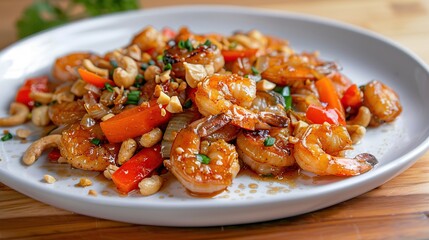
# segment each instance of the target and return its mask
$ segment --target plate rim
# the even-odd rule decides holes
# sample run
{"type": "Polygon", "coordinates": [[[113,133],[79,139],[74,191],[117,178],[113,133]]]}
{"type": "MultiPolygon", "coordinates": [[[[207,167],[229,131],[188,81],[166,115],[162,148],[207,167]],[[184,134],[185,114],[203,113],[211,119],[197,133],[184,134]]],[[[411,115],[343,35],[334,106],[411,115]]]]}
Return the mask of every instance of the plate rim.
{"type": "MultiPolygon", "coordinates": [[[[184,11],[191,12],[200,11],[219,12],[226,13],[230,12],[242,14],[257,15],[268,17],[279,17],[283,19],[289,18],[309,22],[315,24],[321,24],[357,33],[384,43],[400,51],[409,57],[425,70],[428,75],[429,69],[427,65],[418,55],[396,42],[370,30],[365,29],[358,26],[323,17],[299,13],[266,9],[221,5],[180,5],[182,6],[163,7],[130,11],[100,16],[71,23],[41,32],[9,45],[0,52],[0,59],[3,59],[4,55],[23,44],[48,36],[57,32],[66,30],[68,34],[72,33],[73,29],[77,29],[86,24],[96,25],[106,19],[116,19],[127,18],[131,16],[156,15],[184,11]]],[[[181,202],[179,207],[184,209],[207,208],[218,208],[219,204],[223,207],[229,207],[263,205],[287,200],[290,201],[297,201],[303,198],[314,197],[325,194],[332,194],[332,192],[341,192],[350,187],[355,187],[371,181],[376,175],[385,174],[393,171],[397,172],[382,183],[384,183],[402,172],[419,159],[429,148],[429,135],[422,142],[410,151],[376,169],[359,176],[341,180],[334,183],[313,189],[310,193],[302,194],[295,194],[291,196],[279,195],[272,196],[265,198],[258,198],[258,201],[247,201],[243,202],[237,201],[223,201],[211,205],[204,201],[195,201],[181,202]],[[403,171],[395,171],[402,166],[403,171]]],[[[148,207],[177,209],[177,203],[171,202],[163,202],[147,205],[141,202],[129,202],[124,206],[122,201],[114,199],[105,199],[86,197],[59,192],[54,189],[44,187],[36,182],[30,182],[31,187],[46,194],[59,194],[59,197],[68,198],[75,201],[80,201],[84,203],[93,203],[100,205],[119,207],[127,207],[131,208],[144,206],[148,207]]],[[[8,182],[7,178],[12,179],[15,183],[28,185],[28,181],[3,171],[0,167],[0,180],[4,183],[8,182]]],[[[37,197],[31,196],[33,198],[38,199],[37,197]]]]}

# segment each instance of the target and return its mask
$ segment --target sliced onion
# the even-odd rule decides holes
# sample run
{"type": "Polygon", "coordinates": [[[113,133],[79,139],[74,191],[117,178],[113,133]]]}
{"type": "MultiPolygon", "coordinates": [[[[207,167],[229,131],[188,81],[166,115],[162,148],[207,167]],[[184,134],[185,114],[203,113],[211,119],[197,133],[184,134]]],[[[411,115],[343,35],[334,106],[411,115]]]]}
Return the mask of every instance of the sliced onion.
{"type": "Polygon", "coordinates": [[[102,94],[101,93],[101,92],[100,88],[97,87],[93,85],[88,83],[89,84],[86,84],[84,88],[87,90],[92,92],[98,95],[102,94]]]}
{"type": "Polygon", "coordinates": [[[100,103],[97,103],[93,94],[92,93],[88,93],[83,96],[84,106],[86,110],[90,117],[97,120],[98,119],[100,119],[109,113],[110,113],[110,109],[100,103]]]}
{"type": "Polygon", "coordinates": [[[161,145],[161,153],[163,158],[170,158],[170,154],[173,142],[177,134],[178,133],[179,133],[181,129],[185,128],[195,117],[195,113],[188,111],[186,112],[180,113],[172,117],[172,119],[170,120],[164,133],[163,139],[161,145]]]}

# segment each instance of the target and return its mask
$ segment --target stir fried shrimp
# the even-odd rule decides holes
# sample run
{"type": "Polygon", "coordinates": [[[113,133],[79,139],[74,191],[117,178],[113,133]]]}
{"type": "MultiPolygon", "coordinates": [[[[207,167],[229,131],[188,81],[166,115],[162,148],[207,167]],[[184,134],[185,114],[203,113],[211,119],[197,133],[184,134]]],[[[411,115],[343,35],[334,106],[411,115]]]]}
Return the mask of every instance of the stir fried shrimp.
{"type": "Polygon", "coordinates": [[[243,161],[247,165],[255,172],[262,175],[279,175],[285,171],[290,166],[294,165],[295,161],[293,154],[293,144],[289,142],[288,138],[290,135],[289,129],[285,128],[273,128],[270,130],[261,130],[253,132],[249,131],[244,131],[239,134],[236,141],[237,149],[239,156],[243,161]]]}
{"type": "Polygon", "coordinates": [[[372,81],[364,87],[364,106],[368,107],[372,115],[370,125],[377,126],[384,122],[390,122],[394,121],[401,112],[402,108],[399,98],[396,92],[386,85],[378,81],[372,81]]]}
{"type": "Polygon", "coordinates": [[[103,135],[98,125],[95,126],[86,130],[81,127],[79,123],[75,123],[65,130],[62,133],[61,143],[59,148],[61,152],[61,154],[73,167],[85,170],[98,171],[103,171],[111,164],[115,164],[115,160],[120,147],[116,144],[105,143],[103,135]]]}
{"type": "Polygon", "coordinates": [[[255,82],[247,78],[236,75],[214,75],[207,78],[199,85],[195,95],[195,102],[198,107],[199,112],[205,116],[215,115],[224,113],[232,118],[232,123],[243,128],[253,130],[259,122],[258,116],[246,108],[250,107],[256,95],[256,87],[255,82]]]}
{"type": "Polygon", "coordinates": [[[320,175],[352,176],[364,173],[372,169],[372,167],[378,162],[373,155],[365,153],[357,155],[355,158],[349,158],[341,156],[342,152],[351,148],[352,141],[345,127],[326,124],[311,124],[303,134],[299,142],[294,146],[294,156],[299,166],[305,170],[320,175]]]}
{"type": "Polygon", "coordinates": [[[238,155],[235,149],[234,145],[228,143],[223,140],[219,140],[211,142],[204,141],[204,145],[201,141],[199,134],[198,136],[199,125],[204,122],[199,120],[189,125],[187,128],[181,130],[172,144],[171,159],[166,162],[166,166],[189,191],[194,194],[213,194],[223,190],[230,186],[233,180],[241,169],[238,161],[238,155]]]}
{"type": "MultiPolygon", "coordinates": [[[[240,163],[258,174],[282,178],[289,169],[299,169],[321,175],[354,176],[371,170],[376,161],[374,156],[364,153],[352,158],[347,157],[346,151],[352,149],[352,144],[365,143],[364,135],[371,130],[365,128],[391,123],[400,115],[402,108],[398,94],[380,81],[372,81],[365,85],[357,85],[344,75],[337,63],[319,57],[319,52],[296,52],[286,40],[266,35],[256,29],[247,32],[237,31],[229,35],[215,33],[205,34],[194,33],[185,27],[176,30],[168,28],[159,29],[149,26],[134,35],[128,44],[98,55],[87,52],[70,53],[59,57],[52,65],[53,84],[48,82],[49,77],[29,78],[18,91],[14,101],[30,112],[21,114],[22,122],[32,119],[33,125],[46,125],[47,129],[56,129],[31,148],[39,147],[37,152],[30,150],[23,162],[32,163],[46,147],[58,147],[61,157],[73,167],[91,171],[103,171],[103,175],[112,180],[119,192],[128,193],[137,189],[142,193],[158,191],[165,176],[155,177],[169,171],[191,194],[214,196],[230,186],[240,170],[240,163]],[[156,190],[143,189],[151,178],[159,179],[156,190]]],[[[1,141],[9,139],[9,135],[3,137],[1,141]]]]}

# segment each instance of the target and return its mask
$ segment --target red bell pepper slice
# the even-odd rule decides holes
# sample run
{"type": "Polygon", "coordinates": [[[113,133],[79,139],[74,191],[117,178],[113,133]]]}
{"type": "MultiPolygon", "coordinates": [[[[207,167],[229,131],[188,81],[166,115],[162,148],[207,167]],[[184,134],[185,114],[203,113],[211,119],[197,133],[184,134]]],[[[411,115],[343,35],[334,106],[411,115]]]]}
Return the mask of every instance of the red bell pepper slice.
{"type": "Polygon", "coordinates": [[[258,49],[247,49],[243,50],[223,50],[221,51],[225,61],[230,62],[230,61],[234,61],[240,58],[248,58],[256,55],[256,53],[258,49]]]}
{"type": "Polygon", "coordinates": [[[81,77],[84,81],[93,85],[100,88],[103,88],[105,85],[107,83],[113,86],[115,85],[113,81],[102,77],[85,69],[81,68],[79,68],[78,71],[81,77]]]}
{"type": "Polygon", "coordinates": [[[168,122],[171,117],[171,113],[165,110],[165,106],[160,106],[154,99],[146,106],[139,106],[126,110],[115,116],[105,121],[100,123],[101,128],[107,139],[112,143],[116,143],[121,142],[127,139],[136,137],[141,135],[150,131],[154,128],[168,122]],[[160,114],[165,111],[165,115],[162,114],[160,114]]]}
{"type": "Polygon", "coordinates": [[[346,125],[346,121],[342,115],[337,109],[333,108],[328,108],[326,109],[322,107],[311,104],[308,108],[306,112],[306,115],[307,119],[313,123],[318,124],[322,124],[325,122],[327,122],[331,124],[340,125],[346,125]]]}
{"type": "Polygon", "coordinates": [[[117,170],[112,174],[112,179],[116,186],[118,190],[122,193],[128,193],[133,190],[138,188],[139,182],[148,176],[156,169],[162,164],[163,159],[161,155],[161,147],[159,144],[152,147],[143,149],[126,162],[117,170]]]}
{"type": "Polygon", "coordinates": [[[34,106],[34,101],[30,96],[31,92],[47,92],[49,91],[48,84],[48,77],[46,76],[42,76],[40,77],[30,78],[26,80],[25,85],[21,86],[16,95],[15,101],[26,105],[30,108],[34,106]]]}
{"type": "Polygon", "coordinates": [[[55,148],[51,150],[48,155],[48,160],[51,162],[58,162],[58,160],[61,156],[60,150],[57,148],[55,148]]]}
{"type": "Polygon", "coordinates": [[[342,105],[346,108],[349,107],[354,108],[358,108],[362,105],[363,99],[363,94],[362,92],[356,84],[353,84],[345,91],[343,97],[342,96],[341,101],[342,105]]]}

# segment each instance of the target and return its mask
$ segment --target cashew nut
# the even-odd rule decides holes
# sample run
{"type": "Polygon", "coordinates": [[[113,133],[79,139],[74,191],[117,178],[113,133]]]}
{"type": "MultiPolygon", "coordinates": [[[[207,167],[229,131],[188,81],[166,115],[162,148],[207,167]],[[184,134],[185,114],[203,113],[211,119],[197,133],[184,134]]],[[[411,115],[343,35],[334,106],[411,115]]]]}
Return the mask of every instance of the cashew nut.
{"type": "Polygon", "coordinates": [[[122,142],[118,155],[118,164],[121,165],[125,163],[127,161],[133,156],[135,151],[137,147],[137,144],[135,140],[130,138],[123,142],[122,142]]]}
{"type": "Polygon", "coordinates": [[[144,79],[147,81],[154,81],[156,76],[160,74],[161,73],[161,69],[158,66],[152,65],[145,70],[144,75],[144,79]]]}
{"type": "Polygon", "coordinates": [[[132,45],[127,48],[128,54],[129,56],[137,61],[140,61],[142,56],[141,51],[141,50],[138,46],[137,44],[134,44],[132,45]]]}
{"type": "Polygon", "coordinates": [[[143,147],[151,147],[157,143],[162,139],[162,134],[163,136],[162,130],[158,128],[155,128],[149,132],[142,135],[141,138],[139,142],[143,147]]]}
{"type": "Polygon", "coordinates": [[[108,78],[109,74],[109,71],[107,69],[103,69],[98,67],[93,64],[91,60],[87,59],[84,59],[83,61],[83,65],[85,69],[98,75],[104,78],[108,78]]]}
{"type": "Polygon", "coordinates": [[[364,136],[366,132],[366,128],[362,126],[358,125],[347,125],[346,128],[351,138],[353,144],[357,144],[364,136]]]}
{"type": "Polygon", "coordinates": [[[0,125],[1,127],[8,126],[13,126],[22,124],[26,121],[29,114],[29,108],[25,105],[21,103],[16,102],[12,102],[10,106],[10,115],[12,115],[8,117],[0,118],[0,125]]]}
{"type": "Polygon", "coordinates": [[[249,48],[256,49],[260,47],[260,43],[254,39],[252,39],[249,37],[245,35],[241,34],[237,34],[230,37],[229,41],[234,42],[236,42],[242,45],[247,48],[249,48]]]}
{"type": "Polygon", "coordinates": [[[47,104],[51,102],[53,98],[53,94],[51,93],[42,92],[38,91],[32,91],[30,94],[30,99],[31,97],[34,101],[39,102],[45,104],[47,104]]]}
{"type": "Polygon", "coordinates": [[[113,77],[115,84],[119,86],[127,88],[133,85],[138,74],[138,68],[136,62],[131,58],[127,56],[123,56],[125,57],[120,58],[118,63],[119,67],[114,70],[113,77]]]}
{"type": "Polygon", "coordinates": [[[163,182],[163,178],[157,175],[153,175],[153,176],[144,179],[138,184],[140,191],[140,193],[144,196],[148,196],[153,194],[159,191],[162,186],[163,182]]]}
{"type": "Polygon", "coordinates": [[[371,118],[371,114],[370,110],[366,107],[365,106],[361,106],[358,111],[358,113],[355,118],[351,119],[352,120],[347,121],[347,125],[359,125],[365,127],[366,127],[369,125],[371,118]]]}
{"type": "Polygon", "coordinates": [[[208,76],[207,72],[204,66],[205,65],[197,64],[192,64],[185,62],[184,61],[183,65],[185,69],[185,77],[186,81],[190,87],[195,88],[197,87],[197,84],[205,78],[208,76]]]}
{"type": "Polygon", "coordinates": [[[39,158],[43,151],[49,148],[58,147],[61,143],[61,135],[57,134],[53,135],[49,135],[42,138],[32,143],[29,147],[25,153],[23,157],[23,162],[28,165],[32,164],[39,158]]]}
{"type": "Polygon", "coordinates": [[[48,112],[49,108],[47,105],[44,105],[39,107],[33,108],[32,113],[32,122],[37,126],[45,126],[49,124],[50,120],[48,112]]]}

